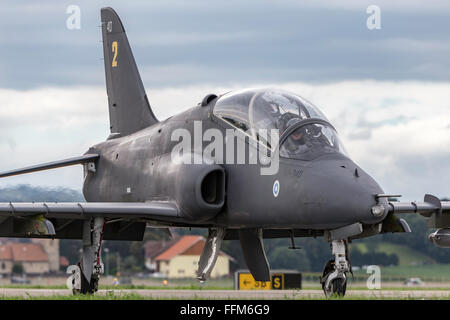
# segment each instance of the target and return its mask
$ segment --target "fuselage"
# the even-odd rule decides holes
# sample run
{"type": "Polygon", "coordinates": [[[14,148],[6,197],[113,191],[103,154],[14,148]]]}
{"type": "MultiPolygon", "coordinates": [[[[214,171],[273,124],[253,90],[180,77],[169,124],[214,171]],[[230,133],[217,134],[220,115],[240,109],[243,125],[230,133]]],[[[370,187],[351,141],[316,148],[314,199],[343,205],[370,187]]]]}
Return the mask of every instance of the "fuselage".
{"type": "MultiPolygon", "coordinates": [[[[202,138],[208,129],[218,129],[225,138],[228,131],[236,128],[214,114],[215,100],[205,106],[197,106],[159,123],[130,135],[111,139],[93,146],[88,152],[101,154],[95,174],[88,173],[85,179],[83,191],[86,200],[90,202],[120,202],[171,201],[179,205],[181,221],[194,225],[225,226],[229,228],[253,228],[324,230],[336,228],[358,222],[365,224],[376,224],[383,220],[386,214],[375,216],[370,209],[378,203],[374,195],[383,193],[380,185],[348,157],[340,153],[326,154],[308,161],[279,156],[279,168],[275,174],[261,175],[261,163],[229,163],[225,161],[221,163],[181,164],[174,163],[173,151],[180,140],[174,140],[172,135],[175,129],[185,129],[193,138],[198,132],[200,122],[202,138]],[[214,191],[221,195],[213,195],[211,203],[221,207],[216,210],[208,207],[190,203],[195,197],[196,177],[209,175],[211,166],[218,166],[224,170],[224,189],[221,193],[215,189],[219,188],[214,181],[214,191]],[[224,197],[222,201],[216,197],[224,197]]],[[[252,154],[257,153],[256,144],[244,139],[246,144],[246,160],[252,154]]],[[[201,149],[204,150],[211,142],[201,140],[201,149]]],[[[192,153],[198,152],[193,144],[192,153]]],[[[382,200],[382,205],[388,205],[382,200]]]]}

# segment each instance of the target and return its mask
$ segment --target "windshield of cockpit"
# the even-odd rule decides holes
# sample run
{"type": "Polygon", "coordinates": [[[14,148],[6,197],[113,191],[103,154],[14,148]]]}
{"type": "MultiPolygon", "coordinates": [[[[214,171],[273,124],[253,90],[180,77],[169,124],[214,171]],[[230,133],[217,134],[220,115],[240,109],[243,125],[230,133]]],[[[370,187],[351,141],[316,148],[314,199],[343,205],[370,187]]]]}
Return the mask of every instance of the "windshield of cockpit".
{"type": "MultiPolygon", "coordinates": [[[[243,131],[256,140],[271,148],[270,142],[263,139],[258,135],[259,129],[278,129],[280,138],[288,128],[306,119],[318,119],[328,121],[321,111],[305,99],[297,95],[283,91],[267,89],[259,90],[253,88],[226,94],[219,98],[214,108],[214,114],[238,129],[243,131]]],[[[280,148],[280,156],[290,158],[305,160],[310,160],[320,155],[319,149],[322,153],[338,152],[346,154],[333,128],[322,124],[306,124],[296,130],[286,138],[280,148]],[[302,132],[303,137],[298,141],[294,138],[302,132]]]]}
{"type": "Polygon", "coordinates": [[[280,149],[280,156],[282,157],[307,161],[312,160],[327,154],[334,154],[339,153],[347,156],[345,149],[336,132],[332,127],[323,123],[310,123],[299,127],[283,139],[280,149]]]}

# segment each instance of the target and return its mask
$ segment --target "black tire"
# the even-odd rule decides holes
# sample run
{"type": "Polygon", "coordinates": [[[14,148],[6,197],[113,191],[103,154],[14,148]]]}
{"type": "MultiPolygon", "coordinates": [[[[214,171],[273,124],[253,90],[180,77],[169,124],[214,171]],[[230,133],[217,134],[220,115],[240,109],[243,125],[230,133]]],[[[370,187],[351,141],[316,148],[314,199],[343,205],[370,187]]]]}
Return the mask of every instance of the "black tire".
{"type": "Polygon", "coordinates": [[[95,278],[91,278],[91,286],[93,289],[93,293],[97,292],[98,290],[99,278],[97,277],[95,278]]]}
{"type": "Polygon", "coordinates": [[[324,268],[321,279],[325,279],[326,276],[332,272],[333,272],[334,268],[334,260],[329,260],[324,267],[324,268]]]}
{"type": "Polygon", "coordinates": [[[325,286],[325,282],[327,277],[334,269],[334,260],[329,260],[324,267],[324,268],[320,281],[324,292],[326,295],[325,286]]]}
{"type": "Polygon", "coordinates": [[[97,290],[98,292],[98,283],[99,279],[97,278],[92,277],[90,282],[89,284],[82,271],[81,273],[81,289],[79,290],[74,289],[72,290],[74,295],[77,294],[94,294],[97,290]]]}
{"type": "Polygon", "coordinates": [[[331,288],[333,295],[341,296],[341,297],[345,296],[347,283],[346,279],[342,278],[337,278],[331,281],[331,288]]]}

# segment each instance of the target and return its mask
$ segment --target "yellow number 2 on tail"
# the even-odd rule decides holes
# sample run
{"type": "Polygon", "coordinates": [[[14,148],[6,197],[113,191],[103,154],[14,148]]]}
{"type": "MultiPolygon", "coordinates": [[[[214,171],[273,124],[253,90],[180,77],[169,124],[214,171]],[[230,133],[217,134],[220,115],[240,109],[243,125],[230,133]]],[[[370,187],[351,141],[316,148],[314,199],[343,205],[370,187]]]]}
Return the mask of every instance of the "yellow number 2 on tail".
{"type": "Polygon", "coordinates": [[[117,41],[113,41],[112,44],[112,51],[114,54],[112,61],[112,67],[117,67],[117,59],[118,49],[118,45],[117,41]]]}

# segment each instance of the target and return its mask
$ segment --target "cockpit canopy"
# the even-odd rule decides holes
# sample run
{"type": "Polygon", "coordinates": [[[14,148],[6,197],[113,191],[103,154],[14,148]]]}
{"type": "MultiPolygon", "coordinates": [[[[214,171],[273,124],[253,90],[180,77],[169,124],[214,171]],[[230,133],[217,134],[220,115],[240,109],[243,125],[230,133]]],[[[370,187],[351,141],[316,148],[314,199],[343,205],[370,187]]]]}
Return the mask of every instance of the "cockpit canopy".
{"type": "Polygon", "coordinates": [[[328,124],[328,120],[320,110],[305,99],[297,95],[285,91],[269,89],[247,89],[225,94],[218,99],[214,108],[214,115],[222,119],[270,148],[276,147],[270,145],[269,141],[261,141],[258,132],[262,129],[278,129],[282,144],[280,148],[280,156],[302,160],[311,160],[326,153],[346,153],[338,138],[336,131],[328,124]],[[286,139],[287,128],[299,126],[286,139]],[[319,123],[314,123],[314,118],[319,123]],[[305,124],[300,125],[308,119],[305,124]],[[302,136],[298,139],[300,132],[302,136]]]}
{"type": "Polygon", "coordinates": [[[269,90],[247,89],[226,94],[220,97],[216,103],[214,110],[214,114],[229,122],[238,128],[247,132],[251,130],[266,129],[279,129],[281,134],[292,124],[300,120],[310,118],[318,118],[328,121],[324,115],[314,106],[303,98],[293,94],[278,90],[269,90]]]}

